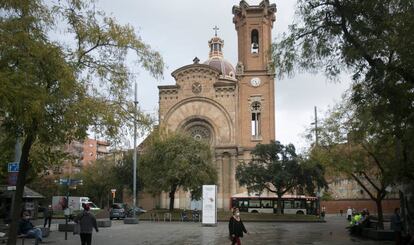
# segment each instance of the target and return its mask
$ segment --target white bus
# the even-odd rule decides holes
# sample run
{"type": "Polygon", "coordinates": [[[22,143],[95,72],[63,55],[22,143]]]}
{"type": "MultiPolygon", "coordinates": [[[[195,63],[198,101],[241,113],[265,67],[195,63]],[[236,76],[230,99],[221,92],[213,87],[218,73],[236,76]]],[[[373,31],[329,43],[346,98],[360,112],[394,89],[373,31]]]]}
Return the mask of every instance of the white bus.
{"type": "MultiPolygon", "coordinates": [[[[231,208],[237,207],[241,212],[258,213],[277,213],[277,197],[271,197],[249,196],[233,196],[231,199],[231,208]]],[[[300,195],[284,195],[282,198],[282,214],[316,214],[316,202],[317,198],[315,197],[300,195]]]]}

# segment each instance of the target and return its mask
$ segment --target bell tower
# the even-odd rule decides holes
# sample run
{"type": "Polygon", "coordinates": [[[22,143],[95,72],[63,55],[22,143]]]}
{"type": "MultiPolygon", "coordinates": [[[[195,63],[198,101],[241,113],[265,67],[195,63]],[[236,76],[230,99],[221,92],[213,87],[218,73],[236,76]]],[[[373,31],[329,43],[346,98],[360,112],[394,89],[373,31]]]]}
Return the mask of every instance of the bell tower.
{"type": "Polygon", "coordinates": [[[238,37],[238,63],[236,67],[236,76],[239,82],[239,90],[238,131],[237,135],[240,146],[248,150],[253,148],[258,143],[262,143],[266,144],[275,139],[275,108],[274,95],[275,97],[274,73],[270,55],[271,49],[271,31],[275,20],[276,4],[270,4],[268,0],[264,0],[258,5],[249,5],[246,1],[242,0],[238,6],[234,6],[232,11],[234,16],[233,20],[238,37]]]}

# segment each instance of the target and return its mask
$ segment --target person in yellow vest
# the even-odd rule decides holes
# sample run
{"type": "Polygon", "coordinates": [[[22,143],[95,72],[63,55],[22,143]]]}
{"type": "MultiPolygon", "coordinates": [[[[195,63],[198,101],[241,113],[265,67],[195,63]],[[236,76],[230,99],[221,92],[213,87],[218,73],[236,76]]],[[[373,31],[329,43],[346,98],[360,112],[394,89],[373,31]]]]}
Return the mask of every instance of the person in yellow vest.
{"type": "Polygon", "coordinates": [[[360,213],[356,213],[352,218],[350,224],[351,226],[358,225],[359,225],[360,222],[362,218],[362,215],[360,213]]]}

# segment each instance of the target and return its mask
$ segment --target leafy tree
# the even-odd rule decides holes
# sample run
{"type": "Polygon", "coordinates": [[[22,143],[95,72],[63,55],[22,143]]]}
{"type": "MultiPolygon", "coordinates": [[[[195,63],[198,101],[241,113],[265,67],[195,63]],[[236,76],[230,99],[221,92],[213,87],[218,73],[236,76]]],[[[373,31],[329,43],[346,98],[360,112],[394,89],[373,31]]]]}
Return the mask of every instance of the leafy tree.
{"type": "MultiPolygon", "coordinates": [[[[14,152],[13,152],[15,145],[15,141],[9,138],[7,138],[7,136],[0,128],[0,152],[2,152],[2,154],[0,154],[0,162],[2,163],[0,166],[0,176],[1,182],[2,184],[6,184],[6,182],[8,174],[8,165],[5,163],[11,162],[12,159],[13,161],[14,152]]],[[[0,118],[0,122],[1,124],[1,120],[0,118]]]]}
{"type": "Polygon", "coordinates": [[[79,186],[77,192],[87,196],[91,198],[99,207],[103,207],[113,199],[110,195],[110,190],[113,189],[122,190],[121,186],[114,171],[115,163],[109,158],[103,159],[98,159],[95,163],[88,166],[84,166],[82,171],[76,178],[83,180],[83,185],[79,186]]]}
{"type": "Polygon", "coordinates": [[[132,75],[125,64],[128,53],[134,55],[141,66],[155,76],[162,76],[163,62],[159,53],[155,52],[136,35],[132,27],[119,25],[115,19],[95,10],[88,1],[74,0],[51,2],[47,5],[39,0],[5,0],[0,3],[0,95],[0,107],[1,129],[10,139],[19,138],[22,143],[19,174],[17,182],[14,205],[9,233],[8,244],[16,244],[16,228],[21,206],[23,189],[28,171],[31,166],[32,146],[36,143],[40,145],[57,145],[66,143],[76,139],[84,139],[89,128],[92,124],[95,130],[109,136],[116,136],[123,132],[119,130],[128,122],[129,109],[134,107],[132,103],[127,103],[128,88],[132,75]],[[63,32],[69,38],[68,42],[58,34],[63,32]]]}
{"type": "Polygon", "coordinates": [[[393,177],[393,170],[396,160],[393,154],[394,142],[392,135],[385,136],[376,133],[378,124],[371,120],[372,115],[367,114],[359,115],[348,99],[344,102],[331,111],[329,115],[321,124],[319,131],[320,144],[312,149],[311,156],[315,160],[320,162],[330,171],[332,175],[343,175],[357,182],[359,186],[363,189],[376,204],[377,208],[379,227],[383,227],[383,220],[382,201],[388,193],[387,188],[395,183],[393,177]]]}
{"type": "Polygon", "coordinates": [[[198,141],[186,134],[182,133],[171,133],[164,135],[158,132],[154,132],[148,140],[148,144],[144,146],[144,151],[140,157],[139,162],[140,174],[146,191],[156,194],[164,191],[169,193],[170,201],[169,208],[171,211],[174,207],[174,197],[177,190],[181,188],[185,191],[190,191],[193,199],[197,200],[201,198],[201,187],[205,184],[214,184],[217,180],[217,173],[212,163],[211,150],[208,144],[202,141],[198,141]]]}
{"type": "Polygon", "coordinates": [[[45,197],[42,201],[42,203],[44,207],[47,205],[52,203],[52,197],[58,195],[59,193],[60,186],[55,182],[57,179],[52,177],[53,176],[43,176],[40,178],[34,178],[32,182],[27,184],[30,188],[37,192],[41,194],[45,197]]]}
{"type": "MultiPolygon", "coordinates": [[[[414,99],[414,35],[410,34],[414,32],[414,2],[404,0],[394,0],[388,1],[374,0],[298,0],[296,13],[298,21],[289,27],[289,32],[273,45],[273,60],[279,76],[293,75],[296,70],[318,71],[323,68],[328,77],[335,78],[341,71],[346,70],[353,73],[352,101],[361,115],[368,111],[372,115],[371,119],[380,126],[377,134],[385,134],[384,138],[388,137],[388,133],[392,133],[392,153],[395,160],[393,179],[401,184],[407,192],[407,196],[413,196],[414,158],[414,99]]],[[[410,230],[414,231],[414,210],[411,210],[410,225],[410,230]]],[[[414,198],[410,198],[408,206],[413,206],[414,198]]]]}
{"type": "Polygon", "coordinates": [[[247,187],[249,192],[252,191],[261,192],[265,189],[278,195],[277,208],[277,213],[281,215],[282,197],[285,193],[295,190],[300,190],[305,189],[314,195],[315,184],[323,186],[323,174],[316,175],[320,172],[308,164],[306,168],[299,163],[300,160],[296,153],[295,148],[292,144],[286,145],[282,145],[279,141],[275,141],[268,144],[258,144],[252,152],[252,162],[239,165],[236,170],[236,177],[241,185],[247,187]]]}
{"type": "Polygon", "coordinates": [[[408,35],[414,31],[414,5],[412,1],[400,0],[385,1],[379,0],[298,0],[296,16],[298,21],[289,26],[289,33],[273,45],[273,60],[279,76],[293,75],[296,70],[318,71],[323,69],[328,77],[334,78],[345,69],[353,73],[354,82],[352,92],[352,101],[363,114],[367,109],[371,111],[372,119],[382,126],[382,130],[388,130],[394,135],[398,145],[394,153],[400,160],[396,168],[400,169],[399,174],[395,178],[400,181],[413,182],[413,172],[408,172],[407,168],[414,164],[413,144],[414,140],[414,118],[413,114],[414,86],[414,35],[408,35]]]}
{"type": "MultiPolygon", "coordinates": [[[[117,180],[117,183],[122,189],[126,188],[132,195],[133,191],[133,150],[128,150],[130,151],[123,152],[122,159],[118,162],[115,165],[113,169],[115,175],[117,180]]],[[[137,188],[136,190],[137,192],[142,190],[142,183],[141,172],[138,168],[137,171],[137,188]]],[[[139,159],[139,155],[138,153],[137,159],[139,159]]]]}
{"type": "Polygon", "coordinates": [[[356,79],[376,73],[383,73],[380,75],[396,76],[403,81],[414,84],[413,65],[413,35],[406,35],[414,29],[414,22],[412,21],[414,6],[413,2],[402,0],[385,1],[377,0],[369,0],[365,1],[355,0],[298,0],[296,13],[298,21],[289,26],[289,32],[278,42],[274,44],[273,58],[279,70],[279,75],[294,73],[295,69],[300,68],[316,71],[323,67],[327,76],[337,76],[344,67],[352,70],[356,79]]]}

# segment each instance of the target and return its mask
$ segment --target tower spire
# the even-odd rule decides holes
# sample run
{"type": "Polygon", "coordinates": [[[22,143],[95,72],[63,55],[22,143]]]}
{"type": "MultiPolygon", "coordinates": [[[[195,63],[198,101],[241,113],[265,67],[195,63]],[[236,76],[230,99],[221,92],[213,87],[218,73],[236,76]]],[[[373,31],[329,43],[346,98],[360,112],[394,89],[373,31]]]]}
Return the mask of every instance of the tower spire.
{"type": "Polygon", "coordinates": [[[217,35],[217,31],[220,29],[216,26],[215,25],[213,29],[215,32],[215,36],[208,42],[210,49],[209,57],[223,57],[223,54],[222,49],[224,45],[224,41],[219,37],[217,35]]]}
{"type": "Polygon", "coordinates": [[[215,37],[217,37],[217,32],[219,29],[216,25],[213,29],[215,32],[215,37]]]}

